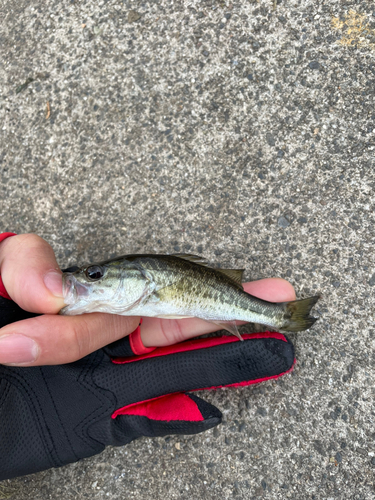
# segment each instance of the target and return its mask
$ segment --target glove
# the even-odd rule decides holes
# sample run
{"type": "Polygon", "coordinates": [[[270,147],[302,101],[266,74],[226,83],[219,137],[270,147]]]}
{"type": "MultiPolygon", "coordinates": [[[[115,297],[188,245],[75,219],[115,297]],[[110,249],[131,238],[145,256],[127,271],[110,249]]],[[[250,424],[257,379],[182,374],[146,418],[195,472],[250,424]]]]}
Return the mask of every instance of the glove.
{"type": "MultiPolygon", "coordinates": [[[[118,446],[126,444],[141,436],[161,436],[173,434],[194,434],[211,428],[221,423],[222,415],[217,408],[188,391],[247,385],[278,377],[291,370],[294,363],[294,349],[292,343],[281,333],[245,334],[243,343],[230,336],[197,339],[162,348],[146,348],[142,345],[139,327],[133,334],[93,353],[76,362],[64,365],[20,368],[0,365],[0,480],[32,473],[53,467],[58,467],[100,453],[108,445],[118,446]]],[[[0,297],[0,326],[35,315],[23,311],[11,300],[0,297]]]]}

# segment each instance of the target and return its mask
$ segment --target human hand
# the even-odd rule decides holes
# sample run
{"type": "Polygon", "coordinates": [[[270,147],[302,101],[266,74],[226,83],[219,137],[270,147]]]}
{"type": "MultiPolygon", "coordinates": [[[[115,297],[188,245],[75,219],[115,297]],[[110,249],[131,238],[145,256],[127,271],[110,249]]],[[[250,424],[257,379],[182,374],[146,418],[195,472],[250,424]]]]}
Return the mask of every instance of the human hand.
{"type": "MultiPolygon", "coordinates": [[[[0,243],[0,274],[5,288],[12,300],[18,304],[23,310],[43,315],[15,322],[0,328],[0,363],[21,366],[32,366],[62,364],[74,361],[133,332],[139,324],[139,318],[99,313],[94,313],[71,317],[56,315],[64,305],[62,297],[62,274],[55,257],[52,247],[43,239],[33,234],[25,234],[8,238],[0,243]]],[[[196,318],[190,319],[172,320],[153,318],[144,318],[141,331],[142,343],[147,347],[151,346],[156,347],[165,346],[217,330],[217,326],[196,318]]],[[[272,278],[243,284],[245,291],[260,298],[274,302],[295,300],[295,293],[291,284],[280,278],[272,278]]]]}
{"type": "Polygon", "coordinates": [[[243,343],[233,336],[194,339],[171,346],[158,348],[147,354],[136,356],[128,336],[73,363],[50,366],[20,367],[0,365],[0,383],[2,390],[0,415],[0,481],[54,467],[58,467],[100,453],[107,445],[118,446],[124,445],[142,436],[154,437],[175,434],[195,434],[219,425],[223,416],[218,408],[196,395],[198,389],[202,395],[205,389],[244,386],[280,377],[292,369],[295,361],[293,344],[281,333],[264,332],[260,334],[243,334],[243,343]]]}

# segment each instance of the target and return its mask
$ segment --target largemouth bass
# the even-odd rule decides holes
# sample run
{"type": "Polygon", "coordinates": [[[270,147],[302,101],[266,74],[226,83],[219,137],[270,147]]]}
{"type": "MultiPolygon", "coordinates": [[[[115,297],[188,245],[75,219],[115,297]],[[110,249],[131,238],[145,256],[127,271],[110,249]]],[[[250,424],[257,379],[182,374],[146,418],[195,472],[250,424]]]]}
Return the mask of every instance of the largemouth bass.
{"type": "Polygon", "coordinates": [[[102,312],[122,315],[167,318],[179,318],[196,317],[216,324],[241,339],[235,321],[259,323],[278,330],[295,332],[305,330],[312,326],[317,319],[309,315],[319,296],[289,302],[273,303],[262,300],[245,292],[241,284],[243,271],[238,269],[217,269],[207,266],[202,258],[192,255],[149,255],[128,255],[80,268],[76,271],[63,273],[63,296],[66,306],[59,313],[65,315],[75,315],[93,312],[102,312]]]}

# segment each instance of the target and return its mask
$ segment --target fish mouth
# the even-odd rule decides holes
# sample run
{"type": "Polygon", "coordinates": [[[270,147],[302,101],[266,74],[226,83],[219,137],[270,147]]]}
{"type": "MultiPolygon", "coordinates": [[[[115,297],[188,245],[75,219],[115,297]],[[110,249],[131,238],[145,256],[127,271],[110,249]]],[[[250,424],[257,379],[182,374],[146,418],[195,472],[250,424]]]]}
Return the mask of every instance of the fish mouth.
{"type": "Polygon", "coordinates": [[[68,314],[77,307],[79,307],[81,301],[86,299],[90,293],[89,287],[84,284],[80,283],[76,278],[73,273],[63,273],[63,299],[66,305],[61,311],[61,314],[68,314]]]}

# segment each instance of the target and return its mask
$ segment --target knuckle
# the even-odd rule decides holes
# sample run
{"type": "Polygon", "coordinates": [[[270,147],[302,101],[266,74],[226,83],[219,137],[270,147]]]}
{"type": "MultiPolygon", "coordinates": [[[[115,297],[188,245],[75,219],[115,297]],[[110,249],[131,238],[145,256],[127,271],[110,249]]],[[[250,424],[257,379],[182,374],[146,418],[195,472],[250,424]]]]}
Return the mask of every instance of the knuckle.
{"type": "Polygon", "coordinates": [[[70,357],[75,360],[79,359],[83,357],[90,352],[91,336],[91,330],[89,322],[81,315],[77,320],[72,322],[71,327],[70,335],[68,336],[71,338],[67,340],[67,344],[69,348],[70,357]]]}
{"type": "Polygon", "coordinates": [[[24,234],[15,236],[15,240],[13,241],[17,242],[17,246],[19,247],[19,251],[20,251],[25,248],[35,248],[43,246],[47,244],[47,243],[44,239],[37,235],[32,233],[27,233],[29,234],[24,234]]]}
{"type": "Polygon", "coordinates": [[[103,328],[103,333],[106,343],[112,342],[130,333],[135,330],[139,322],[136,318],[126,316],[116,315],[110,315],[110,317],[106,323],[107,327],[103,328]]]}
{"type": "Polygon", "coordinates": [[[172,344],[180,342],[185,339],[181,328],[180,323],[177,319],[172,319],[170,320],[160,320],[160,329],[163,336],[167,344],[172,344]]]}

